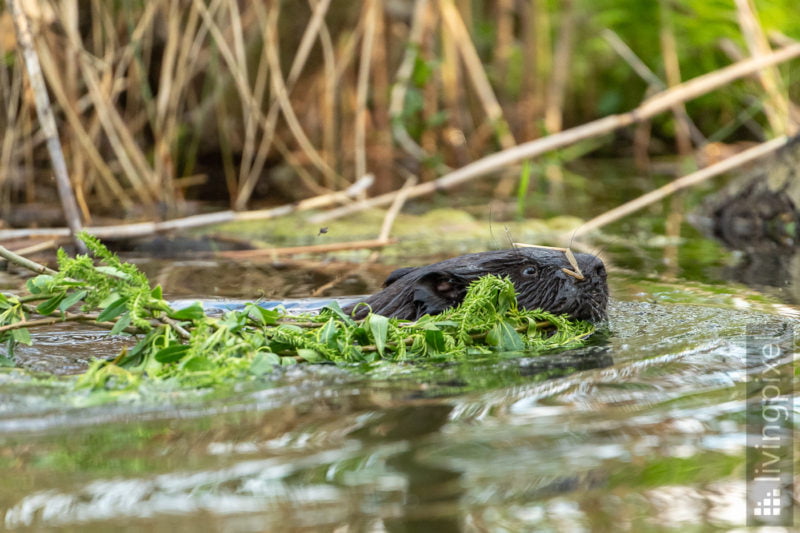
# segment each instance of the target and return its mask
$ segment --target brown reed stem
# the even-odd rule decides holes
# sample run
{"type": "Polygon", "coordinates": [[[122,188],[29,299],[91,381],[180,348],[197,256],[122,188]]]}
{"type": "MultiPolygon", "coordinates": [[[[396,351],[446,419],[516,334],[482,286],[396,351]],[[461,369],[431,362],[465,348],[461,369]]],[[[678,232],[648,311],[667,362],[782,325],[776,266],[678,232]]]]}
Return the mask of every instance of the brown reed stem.
{"type": "Polygon", "coordinates": [[[12,16],[19,44],[21,48],[30,82],[34,95],[38,119],[47,140],[47,147],[50,157],[65,218],[75,244],[79,250],[86,251],[86,247],[77,237],[77,233],[81,231],[82,224],[63,153],[50,101],[27,17],[17,0],[7,0],[6,4],[12,16]]]}

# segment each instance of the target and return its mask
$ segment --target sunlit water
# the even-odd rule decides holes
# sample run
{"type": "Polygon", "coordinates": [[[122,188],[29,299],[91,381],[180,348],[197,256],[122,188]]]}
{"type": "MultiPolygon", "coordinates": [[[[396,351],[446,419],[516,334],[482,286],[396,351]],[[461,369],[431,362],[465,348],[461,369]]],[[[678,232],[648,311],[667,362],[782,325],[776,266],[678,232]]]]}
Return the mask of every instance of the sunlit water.
{"type": "MultiPolygon", "coordinates": [[[[744,523],[745,382],[748,372],[761,370],[747,365],[744,345],[747,326],[785,341],[795,329],[794,308],[731,286],[656,282],[622,274],[615,276],[608,334],[582,350],[544,356],[513,357],[429,368],[390,364],[365,374],[359,369],[320,365],[298,365],[232,391],[194,393],[154,391],[153,396],[123,396],[94,406],[91,396],[72,393],[64,382],[32,386],[25,372],[10,369],[0,373],[0,522],[9,530],[138,531],[601,531],[733,527],[744,523]]],[[[35,346],[17,354],[27,369],[78,372],[89,358],[119,351],[126,341],[91,331],[69,329],[40,333],[35,346]]],[[[776,364],[791,365],[792,356],[784,354],[776,364]]]]}

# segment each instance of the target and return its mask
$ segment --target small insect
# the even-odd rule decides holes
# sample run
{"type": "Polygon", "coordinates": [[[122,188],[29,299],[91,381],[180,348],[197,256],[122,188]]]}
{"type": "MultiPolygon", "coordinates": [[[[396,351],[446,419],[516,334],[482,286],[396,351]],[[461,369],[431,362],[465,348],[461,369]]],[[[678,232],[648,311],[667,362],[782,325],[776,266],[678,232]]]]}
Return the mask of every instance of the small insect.
{"type": "Polygon", "coordinates": [[[323,227],[319,229],[318,237],[323,234],[327,234],[328,232],[328,227],[323,227]]]}
{"type": "Polygon", "coordinates": [[[565,273],[579,280],[584,280],[585,276],[583,275],[573,254],[570,248],[553,247],[540,245],[533,245],[522,243],[513,243],[514,246],[525,247],[549,249],[560,251],[564,252],[568,261],[574,270],[570,270],[566,268],[560,269],[565,273]]]}

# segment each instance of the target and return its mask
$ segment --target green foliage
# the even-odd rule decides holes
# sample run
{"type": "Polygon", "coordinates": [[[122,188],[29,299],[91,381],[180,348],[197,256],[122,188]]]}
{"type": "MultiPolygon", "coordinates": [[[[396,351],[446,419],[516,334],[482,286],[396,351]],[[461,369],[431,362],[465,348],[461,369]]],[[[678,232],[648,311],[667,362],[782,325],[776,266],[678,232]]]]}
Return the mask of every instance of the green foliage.
{"type": "MultiPolygon", "coordinates": [[[[435,316],[424,316],[415,323],[370,313],[364,320],[354,321],[334,302],[316,314],[290,315],[282,310],[268,310],[251,303],[221,316],[208,316],[199,303],[176,311],[162,298],[160,288],[151,289],[145,276],[134,265],[123,263],[96,240],[85,235],[81,236],[100,263],[96,265],[87,255],[70,258],[60,252],[58,275],[35,277],[27,284],[33,298],[41,302],[33,310],[14,297],[0,295],[0,326],[23,324],[33,314],[55,314],[66,320],[75,316],[66,311],[82,299],[84,312],[97,311],[92,317],[96,322],[113,321],[110,334],[136,333],[138,342],[112,360],[96,360],[77,382],[79,386],[97,390],[123,391],[137,389],[147,381],[172,383],[181,388],[213,387],[260,376],[277,367],[299,363],[369,364],[380,361],[449,361],[498,352],[521,351],[529,353],[579,345],[595,330],[593,325],[537,310],[519,310],[512,281],[491,276],[478,279],[469,288],[462,305],[435,316]]],[[[26,329],[22,327],[2,332],[8,342],[31,342],[26,329]]]]}
{"type": "Polygon", "coordinates": [[[516,218],[523,221],[527,204],[527,197],[530,184],[530,180],[532,169],[532,164],[530,160],[526,160],[522,165],[517,191],[516,218]]]}

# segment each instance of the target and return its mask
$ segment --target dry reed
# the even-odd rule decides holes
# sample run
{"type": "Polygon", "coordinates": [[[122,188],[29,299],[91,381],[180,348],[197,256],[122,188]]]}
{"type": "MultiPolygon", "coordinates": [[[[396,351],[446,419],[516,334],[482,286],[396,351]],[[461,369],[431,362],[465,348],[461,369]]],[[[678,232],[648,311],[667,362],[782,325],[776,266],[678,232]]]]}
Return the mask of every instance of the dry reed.
{"type": "MultiPolygon", "coordinates": [[[[84,221],[100,215],[154,219],[185,215],[185,198],[223,201],[238,211],[342,190],[365,174],[376,175],[375,192],[388,192],[405,180],[397,162],[426,181],[502,149],[508,149],[602,115],[579,91],[575,64],[600,72],[603,60],[620,64],[615,49],[649,81],[639,81],[642,93],[658,79],[620,38],[613,48],[602,40],[602,28],[591,22],[592,3],[570,0],[553,7],[542,1],[471,2],[455,0],[405,2],[321,0],[291,3],[224,0],[151,0],[147,2],[46,0],[22,3],[34,25],[35,44],[51,96],[72,182],[84,221]],[[596,48],[584,46],[588,32],[596,48]],[[289,183],[281,185],[280,175],[292,176],[289,183]]],[[[37,123],[16,41],[8,33],[8,13],[0,10],[0,103],[0,218],[11,220],[12,205],[52,199],[44,134],[37,123]]],[[[764,121],[775,133],[792,132],[788,84],[776,67],[759,74],[758,96],[764,104],[764,121]]],[[[754,58],[770,52],[751,1],[737,0],[730,13],[737,13],[743,43],[754,58]]],[[[671,4],[661,1],[661,34],[666,85],[679,85],[681,54],[669,21],[671,4]]],[[[693,125],[679,102],[674,109],[681,152],[689,152],[689,131],[695,143],[702,142],[701,124],[693,125]]],[[[650,125],[637,136],[641,152],[647,153],[650,125]]],[[[626,102],[617,111],[635,107],[637,102],[626,102]]]]}

